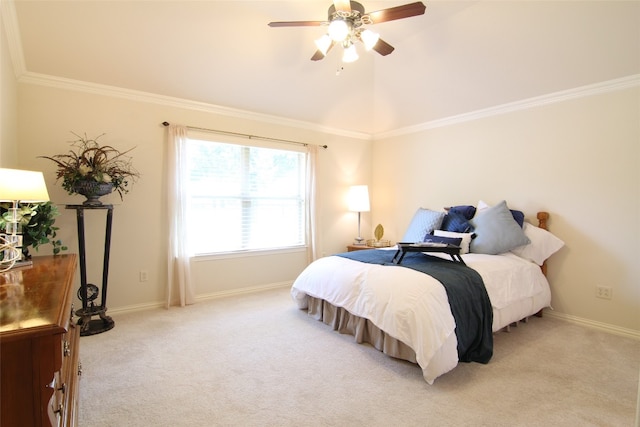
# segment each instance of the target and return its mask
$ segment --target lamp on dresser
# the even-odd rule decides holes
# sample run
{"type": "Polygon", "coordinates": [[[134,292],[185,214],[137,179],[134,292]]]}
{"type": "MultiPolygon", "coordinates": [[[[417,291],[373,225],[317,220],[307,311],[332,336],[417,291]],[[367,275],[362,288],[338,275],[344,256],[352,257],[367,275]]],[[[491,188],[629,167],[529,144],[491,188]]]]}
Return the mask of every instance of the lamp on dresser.
{"type": "Polygon", "coordinates": [[[20,202],[32,203],[49,201],[49,197],[42,172],[36,171],[0,168],[0,201],[9,202],[13,205],[8,209],[9,215],[6,221],[6,234],[0,235],[0,241],[2,252],[2,258],[0,261],[0,272],[9,270],[21,261],[22,255],[21,247],[22,243],[20,224],[21,219],[18,206],[20,202]]]}
{"type": "Polygon", "coordinates": [[[370,212],[370,206],[368,189],[368,185],[356,185],[350,187],[348,195],[348,207],[349,211],[356,212],[358,213],[358,237],[355,238],[354,243],[356,245],[364,245],[364,240],[361,236],[361,212],[370,212]]]}

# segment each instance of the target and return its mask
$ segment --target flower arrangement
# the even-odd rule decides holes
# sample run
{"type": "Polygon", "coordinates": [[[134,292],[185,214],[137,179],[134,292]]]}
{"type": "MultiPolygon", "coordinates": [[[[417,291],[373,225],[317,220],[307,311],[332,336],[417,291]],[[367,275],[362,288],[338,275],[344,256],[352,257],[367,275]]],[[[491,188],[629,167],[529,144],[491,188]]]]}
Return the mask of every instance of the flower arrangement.
{"type": "MultiPolygon", "coordinates": [[[[53,254],[56,255],[68,249],[57,236],[57,232],[60,228],[55,225],[55,218],[60,214],[57,208],[51,201],[39,203],[20,204],[18,213],[19,223],[22,229],[22,251],[25,259],[30,259],[29,247],[34,248],[37,252],[40,245],[49,244],[53,247],[53,254]]],[[[0,230],[5,231],[10,215],[9,209],[12,203],[0,203],[0,230]]]]}
{"type": "Polygon", "coordinates": [[[131,157],[126,155],[134,148],[121,152],[112,146],[99,144],[97,140],[105,134],[89,139],[85,134],[81,136],[72,132],[78,139],[70,142],[72,149],[66,154],[60,154],[52,156],[41,156],[39,157],[54,161],[58,167],[56,175],[57,180],[62,179],[62,187],[70,194],[80,194],[78,186],[87,181],[113,185],[111,191],[117,191],[121,199],[129,190],[128,186],[134,182],[141,175],[132,167],[131,157]]]}

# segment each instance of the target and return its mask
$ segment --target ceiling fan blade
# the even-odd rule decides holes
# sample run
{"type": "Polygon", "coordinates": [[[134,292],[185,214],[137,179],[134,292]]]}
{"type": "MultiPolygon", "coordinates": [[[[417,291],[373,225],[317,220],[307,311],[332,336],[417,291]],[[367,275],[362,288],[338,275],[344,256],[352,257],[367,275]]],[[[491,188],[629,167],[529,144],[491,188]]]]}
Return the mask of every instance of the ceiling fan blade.
{"type": "Polygon", "coordinates": [[[320,26],[329,24],[325,21],[283,21],[281,22],[272,22],[268,23],[268,26],[273,27],[288,27],[309,26],[320,26]]]}
{"type": "Polygon", "coordinates": [[[336,43],[332,41],[332,42],[327,49],[327,50],[326,54],[324,54],[318,49],[311,58],[312,61],[317,61],[322,59],[330,52],[332,48],[335,44],[336,43]]]}
{"type": "Polygon", "coordinates": [[[395,48],[386,42],[381,39],[378,39],[377,43],[374,45],[372,49],[384,56],[385,56],[393,52],[395,48]]]}
{"type": "Polygon", "coordinates": [[[333,2],[336,11],[351,12],[351,4],[350,0],[334,0],[333,2]]]}
{"type": "Polygon", "coordinates": [[[426,7],[422,2],[415,2],[410,4],[384,9],[367,14],[373,24],[395,20],[424,14],[426,7]]]}

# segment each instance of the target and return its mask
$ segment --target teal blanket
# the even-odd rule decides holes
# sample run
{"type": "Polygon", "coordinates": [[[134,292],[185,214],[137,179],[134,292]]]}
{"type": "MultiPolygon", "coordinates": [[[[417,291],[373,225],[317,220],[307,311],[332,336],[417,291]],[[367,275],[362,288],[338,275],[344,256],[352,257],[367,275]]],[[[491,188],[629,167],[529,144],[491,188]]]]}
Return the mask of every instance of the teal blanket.
{"type": "Polygon", "coordinates": [[[492,307],[481,276],[473,269],[462,264],[419,252],[407,253],[399,266],[391,262],[396,251],[371,249],[337,254],[335,255],[362,262],[389,266],[391,268],[410,268],[427,274],[441,282],[446,291],[451,309],[456,325],[456,335],[458,343],[458,356],[460,361],[487,363],[492,358],[493,346],[492,323],[493,319],[492,307]]]}

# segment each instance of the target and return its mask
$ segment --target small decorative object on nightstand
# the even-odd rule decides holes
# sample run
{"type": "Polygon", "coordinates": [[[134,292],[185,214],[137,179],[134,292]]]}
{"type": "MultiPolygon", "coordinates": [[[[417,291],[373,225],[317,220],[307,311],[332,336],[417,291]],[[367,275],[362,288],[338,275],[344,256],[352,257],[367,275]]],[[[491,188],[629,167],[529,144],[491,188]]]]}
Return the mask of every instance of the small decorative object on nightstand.
{"type": "Polygon", "coordinates": [[[375,239],[370,239],[366,241],[366,245],[369,247],[377,248],[390,247],[392,243],[388,240],[383,240],[382,238],[384,234],[384,229],[382,225],[378,224],[374,231],[375,239]]]}

